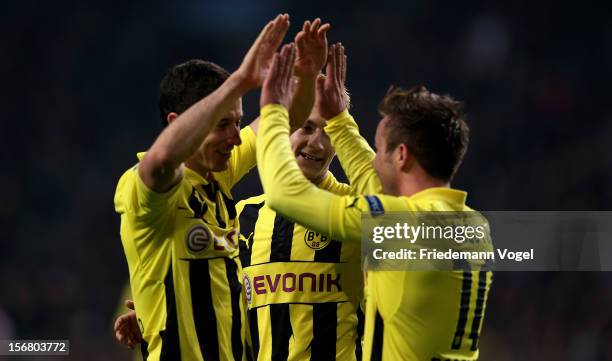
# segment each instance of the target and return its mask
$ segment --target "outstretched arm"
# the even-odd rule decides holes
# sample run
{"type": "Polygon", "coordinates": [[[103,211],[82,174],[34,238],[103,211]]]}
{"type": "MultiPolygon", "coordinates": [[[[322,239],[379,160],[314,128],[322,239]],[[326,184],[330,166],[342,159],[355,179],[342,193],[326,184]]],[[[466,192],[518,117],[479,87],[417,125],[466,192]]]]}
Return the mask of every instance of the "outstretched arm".
{"type": "Polygon", "coordinates": [[[344,53],[344,47],[338,43],[330,47],[326,72],[327,77],[318,79],[317,84],[318,100],[316,106],[319,113],[324,118],[328,120],[325,130],[330,137],[332,144],[336,150],[341,164],[353,188],[359,194],[373,194],[382,192],[380,181],[372,165],[375,153],[364,138],[360,135],[358,126],[347,110],[348,103],[345,91],[346,71],[346,57],[344,53]]]}
{"type": "Polygon", "coordinates": [[[189,158],[198,148],[204,139],[231,108],[240,97],[248,91],[261,85],[269,69],[271,61],[276,49],[280,44],[285,35],[289,25],[288,15],[279,15],[265,26],[246,55],[241,65],[218,89],[189,108],[167,127],[160,135],[142,160],[139,169],[139,174],[145,185],[154,191],[161,193],[166,191],[179,182],[182,176],[181,164],[189,158]]]}
{"type": "Polygon", "coordinates": [[[292,64],[295,50],[293,44],[283,46],[280,54],[275,55],[270,72],[264,83],[260,100],[261,112],[261,122],[257,140],[257,158],[260,176],[266,196],[266,201],[269,206],[285,216],[309,228],[329,235],[335,239],[359,241],[361,209],[357,198],[349,196],[338,196],[318,188],[305,178],[297,163],[290,146],[287,108],[290,102],[292,64]]]}

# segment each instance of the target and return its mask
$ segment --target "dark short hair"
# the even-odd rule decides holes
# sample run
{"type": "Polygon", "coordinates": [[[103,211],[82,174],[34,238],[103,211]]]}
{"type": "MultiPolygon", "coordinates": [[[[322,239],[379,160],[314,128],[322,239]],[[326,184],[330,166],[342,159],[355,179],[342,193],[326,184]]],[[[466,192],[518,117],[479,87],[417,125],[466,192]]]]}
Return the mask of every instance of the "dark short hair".
{"type": "Polygon", "coordinates": [[[198,59],[194,59],[180,64],[176,65],[167,71],[160,84],[159,97],[159,106],[162,123],[165,127],[167,124],[167,115],[172,112],[179,114],[183,112],[198,101],[211,93],[223,84],[223,83],[230,75],[228,71],[215,63],[198,59]]]}
{"type": "Polygon", "coordinates": [[[391,86],[379,106],[379,112],[388,118],[386,128],[387,152],[393,151],[400,144],[404,144],[428,174],[432,177],[446,181],[450,181],[454,176],[462,161],[467,149],[469,141],[469,130],[463,110],[463,104],[448,95],[439,95],[432,93],[423,86],[417,86],[407,90],[391,86]]]}

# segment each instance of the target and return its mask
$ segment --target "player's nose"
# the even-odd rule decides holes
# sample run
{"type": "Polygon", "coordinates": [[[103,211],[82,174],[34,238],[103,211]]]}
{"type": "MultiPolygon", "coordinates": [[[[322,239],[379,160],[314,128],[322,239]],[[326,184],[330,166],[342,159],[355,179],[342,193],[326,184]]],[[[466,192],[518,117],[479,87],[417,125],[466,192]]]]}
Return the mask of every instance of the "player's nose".
{"type": "Polygon", "coordinates": [[[319,150],[323,150],[322,138],[323,132],[321,128],[316,128],[316,129],[313,134],[311,134],[308,140],[308,144],[309,148],[319,150]]]}
{"type": "Polygon", "coordinates": [[[229,130],[230,134],[228,136],[228,143],[232,145],[237,146],[241,144],[242,142],[240,136],[240,132],[239,128],[237,126],[233,127],[229,127],[232,128],[229,130]]]}

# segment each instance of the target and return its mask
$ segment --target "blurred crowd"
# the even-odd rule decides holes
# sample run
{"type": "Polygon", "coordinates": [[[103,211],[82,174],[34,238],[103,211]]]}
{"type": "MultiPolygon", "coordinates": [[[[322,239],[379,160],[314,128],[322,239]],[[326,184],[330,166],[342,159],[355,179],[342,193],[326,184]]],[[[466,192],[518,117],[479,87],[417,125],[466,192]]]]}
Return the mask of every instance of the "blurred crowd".
{"type": "MultiPolygon", "coordinates": [[[[341,41],[348,52],[348,79],[354,115],[367,139],[372,140],[378,118],[377,105],[390,84],[406,87],[421,84],[438,93],[448,93],[465,102],[472,134],[469,152],[454,185],[469,192],[468,204],[479,210],[609,210],[612,199],[612,116],[608,86],[612,76],[612,27],[609,4],[563,3],[551,1],[461,2],[424,1],[367,3],[312,1],[289,4],[268,0],[254,2],[246,1],[127,2],[94,0],[55,2],[29,1],[13,2],[3,7],[8,16],[0,24],[3,36],[0,65],[3,75],[3,129],[0,133],[1,157],[5,166],[0,182],[0,220],[4,230],[0,260],[0,339],[71,339],[73,359],[104,360],[114,357],[129,359],[129,353],[113,343],[112,320],[128,272],[119,237],[119,219],[113,210],[114,187],[121,173],[136,162],[135,152],[146,150],[160,130],[157,92],[159,81],[168,67],[191,58],[209,59],[233,71],[262,25],[280,11],[291,14],[291,38],[303,21],[318,16],[331,23],[330,41],[341,41]]],[[[481,347],[483,360],[612,360],[612,275],[604,272],[496,273],[485,320],[481,347]]],[[[261,192],[255,173],[242,182],[234,192],[236,199],[261,192]]],[[[258,93],[245,98],[245,123],[258,115],[258,93]]],[[[331,168],[341,174],[338,163],[331,168]]]]}

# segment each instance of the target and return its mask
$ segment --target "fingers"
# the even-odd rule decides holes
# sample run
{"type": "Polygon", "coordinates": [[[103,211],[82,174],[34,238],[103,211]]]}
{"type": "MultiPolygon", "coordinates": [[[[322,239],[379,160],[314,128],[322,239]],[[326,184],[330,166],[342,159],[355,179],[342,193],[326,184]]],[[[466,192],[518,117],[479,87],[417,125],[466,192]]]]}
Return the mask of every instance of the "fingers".
{"type": "Polygon", "coordinates": [[[266,81],[268,81],[272,79],[276,79],[276,78],[280,72],[279,69],[279,57],[280,57],[279,53],[275,53],[273,57],[272,64],[271,64],[269,72],[267,76],[266,81]]]}
{"type": "Polygon", "coordinates": [[[293,76],[293,72],[296,55],[296,48],[294,44],[290,44],[289,54],[289,58],[286,65],[285,70],[286,68],[286,78],[285,78],[287,89],[290,89],[291,87],[292,80],[293,76]]]}
{"type": "Polygon", "coordinates": [[[292,43],[283,46],[281,50],[280,57],[281,66],[280,79],[285,89],[288,84],[287,80],[291,78],[293,69],[293,65],[295,60],[295,45],[292,43]]]}
{"type": "Polygon", "coordinates": [[[261,42],[270,43],[274,50],[281,43],[289,27],[289,14],[279,14],[275,19],[271,21],[265,26],[260,35],[256,41],[256,43],[261,42]]]}
{"type": "Polygon", "coordinates": [[[340,86],[342,86],[342,66],[343,52],[342,48],[343,48],[341,43],[337,43],[336,46],[335,50],[336,64],[335,74],[336,84],[340,86]]]}
{"type": "Polygon", "coordinates": [[[118,342],[122,344],[126,344],[127,340],[126,333],[126,329],[129,324],[125,316],[120,316],[115,322],[114,329],[115,333],[115,337],[118,342]]]}
{"type": "Polygon", "coordinates": [[[289,14],[279,14],[275,19],[272,24],[269,41],[274,49],[278,47],[284,38],[288,30],[289,26],[289,14]]]}
{"type": "Polygon", "coordinates": [[[134,302],[133,301],[128,299],[129,300],[125,300],[125,305],[128,309],[133,310],[135,310],[134,302]]]}
{"type": "Polygon", "coordinates": [[[331,27],[332,26],[328,23],[326,23],[319,28],[317,34],[317,38],[322,38],[326,36],[326,34],[331,27]]]}
{"type": "Polygon", "coordinates": [[[299,48],[304,48],[306,45],[307,34],[303,31],[302,31],[298,33],[295,38],[294,41],[299,48]]]}
{"type": "Polygon", "coordinates": [[[324,75],[321,74],[317,77],[316,82],[316,88],[317,96],[319,100],[323,99],[324,95],[324,88],[325,82],[326,80],[324,75]]]}
{"type": "Polygon", "coordinates": [[[321,20],[320,18],[316,18],[313,22],[311,27],[310,29],[309,36],[314,39],[316,36],[318,32],[319,27],[321,24],[321,20]]]}
{"type": "Polygon", "coordinates": [[[336,68],[336,63],[335,50],[336,44],[334,44],[329,47],[328,59],[328,63],[326,69],[326,83],[329,84],[335,82],[335,75],[334,75],[336,68]]]}

